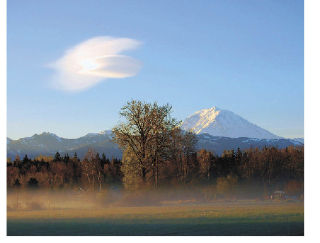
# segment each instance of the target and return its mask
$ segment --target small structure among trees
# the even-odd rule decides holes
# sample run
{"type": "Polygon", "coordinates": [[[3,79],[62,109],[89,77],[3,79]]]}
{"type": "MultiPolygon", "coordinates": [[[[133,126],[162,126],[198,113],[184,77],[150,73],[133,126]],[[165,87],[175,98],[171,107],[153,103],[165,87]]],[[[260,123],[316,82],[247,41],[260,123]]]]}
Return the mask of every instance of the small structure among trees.
{"type": "Polygon", "coordinates": [[[285,200],[287,197],[286,193],[284,191],[278,190],[279,191],[274,191],[271,196],[270,198],[273,200],[277,199],[280,200],[285,200]]]}

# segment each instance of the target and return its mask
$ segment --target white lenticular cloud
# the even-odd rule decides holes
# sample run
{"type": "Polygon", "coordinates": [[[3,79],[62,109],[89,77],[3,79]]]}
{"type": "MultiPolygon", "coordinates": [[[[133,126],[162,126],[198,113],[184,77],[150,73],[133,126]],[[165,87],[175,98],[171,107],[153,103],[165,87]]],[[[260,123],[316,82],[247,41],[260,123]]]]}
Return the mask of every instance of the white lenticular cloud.
{"type": "Polygon", "coordinates": [[[60,89],[68,91],[79,91],[87,89],[100,82],[109,78],[124,78],[136,75],[142,66],[140,62],[128,56],[119,54],[128,50],[136,49],[141,44],[138,41],[127,38],[116,38],[103,36],[89,39],[67,50],[62,57],[50,65],[56,72],[53,78],[53,83],[54,87],[60,89]]]}

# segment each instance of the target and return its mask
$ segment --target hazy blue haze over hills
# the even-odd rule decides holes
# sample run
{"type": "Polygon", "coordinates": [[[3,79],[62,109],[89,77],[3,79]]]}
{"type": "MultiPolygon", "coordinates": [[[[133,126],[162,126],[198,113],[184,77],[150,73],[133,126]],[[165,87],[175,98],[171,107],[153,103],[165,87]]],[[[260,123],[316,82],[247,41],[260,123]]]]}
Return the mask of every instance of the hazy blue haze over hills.
{"type": "MultiPolygon", "coordinates": [[[[291,146],[299,146],[304,144],[303,138],[289,139],[282,138],[273,134],[262,128],[247,121],[241,117],[230,111],[222,110],[214,107],[198,111],[186,119],[182,125],[183,130],[193,130],[197,135],[198,140],[197,149],[206,149],[214,152],[220,154],[225,150],[235,149],[262,148],[265,146],[272,146],[280,148],[291,146]]],[[[105,153],[108,158],[116,157],[120,159],[122,152],[112,140],[112,132],[108,130],[97,133],[88,133],[87,135],[74,139],[69,139],[60,137],[55,134],[46,132],[40,134],[36,134],[31,137],[27,137],[14,140],[7,138],[7,156],[13,159],[17,154],[21,157],[26,154],[30,157],[34,157],[40,155],[54,155],[57,151],[63,154],[67,153],[71,156],[76,152],[81,159],[90,148],[94,148],[97,153],[105,153]]]]}
{"type": "MultiPolygon", "coordinates": [[[[42,133],[42,134],[16,140],[10,140],[7,145],[7,156],[14,159],[17,154],[22,158],[26,154],[30,157],[34,157],[40,155],[53,155],[57,152],[63,154],[67,153],[71,156],[76,152],[81,159],[90,148],[93,148],[96,152],[105,153],[108,158],[116,157],[121,159],[121,151],[116,144],[112,142],[110,134],[98,134],[100,133],[86,135],[77,139],[70,139],[62,138],[50,133],[42,133]]],[[[299,140],[291,139],[262,139],[242,137],[236,138],[214,136],[207,134],[201,134],[197,135],[198,140],[197,147],[199,149],[203,148],[214,152],[220,154],[225,150],[241,148],[239,149],[258,148],[262,148],[265,146],[274,146],[280,148],[291,146],[297,146],[304,145],[300,138],[299,140]]]]}

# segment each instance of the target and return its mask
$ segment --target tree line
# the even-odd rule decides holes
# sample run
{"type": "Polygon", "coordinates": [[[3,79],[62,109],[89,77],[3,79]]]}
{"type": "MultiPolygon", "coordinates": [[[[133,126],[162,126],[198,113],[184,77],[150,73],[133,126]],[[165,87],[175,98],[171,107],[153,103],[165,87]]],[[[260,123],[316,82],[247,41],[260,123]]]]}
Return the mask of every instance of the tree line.
{"type": "Polygon", "coordinates": [[[83,160],[79,159],[76,153],[71,157],[67,154],[62,157],[58,151],[54,157],[50,156],[39,156],[31,159],[26,155],[22,160],[17,155],[14,161],[7,163],[7,186],[10,188],[55,188],[63,188],[67,189],[78,188],[81,190],[100,190],[107,185],[116,184],[121,184],[122,177],[121,168],[121,161],[113,157],[110,161],[103,153],[101,156],[92,149],[89,149],[83,160]]]}
{"type": "Polygon", "coordinates": [[[113,128],[114,140],[123,151],[122,159],[107,159],[105,154],[100,155],[91,148],[81,161],[75,153],[71,158],[68,154],[62,156],[57,152],[55,157],[41,156],[31,159],[26,155],[22,160],[18,157],[12,162],[7,162],[7,184],[9,188],[18,188],[22,187],[31,188],[39,187],[50,188],[78,188],[82,190],[101,190],[116,185],[132,190],[143,188],[151,188],[198,185],[215,185],[219,188],[227,188],[237,184],[245,184],[260,185],[271,190],[277,187],[284,187],[303,188],[304,170],[304,148],[294,146],[282,149],[271,147],[266,147],[262,149],[254,148],[242,151],[240,149],[224,151],[220,156],[210,151],[203,150],[197,151],[196,146],[196,136],[190,131],[181,131],[178,121],[171,117],[172,107],[168,105],[160,106],[156,103],[148,103],[132,100],[122,108],[120,114],[125,120],[113,128]]]}

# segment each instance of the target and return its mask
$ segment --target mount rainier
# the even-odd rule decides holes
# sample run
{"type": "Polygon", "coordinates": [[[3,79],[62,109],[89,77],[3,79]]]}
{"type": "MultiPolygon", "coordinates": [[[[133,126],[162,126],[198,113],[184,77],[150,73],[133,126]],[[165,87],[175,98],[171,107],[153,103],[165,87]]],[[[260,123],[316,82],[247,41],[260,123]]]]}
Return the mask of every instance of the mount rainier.
{"type": "Polygon", "coordinates": [[[217,136],[234,138],[243,137],[263,139],[279,139],[280,137],[275,135],[264,129],[248,121],[236,114],[230,111],[226,110],[222,110],[216,107],[213,107],[208,109],[204,109],[196,112],[192,115],[185,119],[181,127],[184,130],[191,130],[197,134],[201,134],[206,133],[213,136],[217,136]]]}

